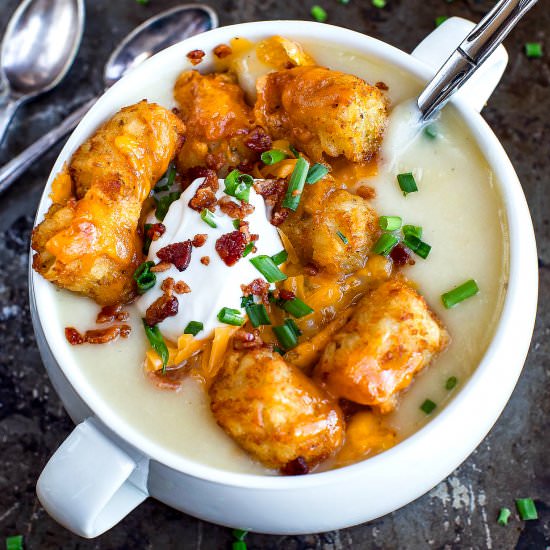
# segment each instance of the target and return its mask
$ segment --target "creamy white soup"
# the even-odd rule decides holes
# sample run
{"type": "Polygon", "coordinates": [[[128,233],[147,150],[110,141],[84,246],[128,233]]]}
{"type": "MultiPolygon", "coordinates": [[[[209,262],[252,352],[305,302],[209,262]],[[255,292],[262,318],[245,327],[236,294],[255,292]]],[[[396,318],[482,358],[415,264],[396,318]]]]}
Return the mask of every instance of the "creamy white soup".
{"type": "MultiPolygon", "coordinates": [[[[414,265],[405,267],[402,273],[414,283],[451,334],[451,342],[447,349],[417,376],[409,388],[400,395],[397,409],[386,418],[396,432],[398,441],[408,437],[441,411],[466,382],[482,358],[491,339],[502,308],[508,269],[508,246],[505,214],[492,172],[456,111],[448,106],[434,125],[434,138],[421,133],[408,148],[396,156],[395,145],[400,126],[407,123],[410,107],[406,100],[414,97],[420,88],[418,81],[402,71],[355,54],[317,43],[303,42],[304,47],[320,65],[357,75],[370,83],[383,82],[389,87],[388,94],[392,104],[389,126],[381,152],[377,175],[360,182],[374,188],[377,197],[371,202],[379,215],[400,216],[404,223],[423,227],[422,239],[433,247],[428,258],[414,257],[414,265]],[[450,310],[442,306],[440,295],[469,279],[477,280],[480,293],[450,310]],[[395,175],[406,172],[414,173],[419,191],[403,196],[395,175]],[[436,403],[436,409],[428,416],[420,407],[427,398],[436,403]],[[445,387],[450,377],[456,377],[456,386],[450,390],[445,387]]],[[[75,361],[71,368],[79,369],[113,412],[158,444],[189,459],[221,469],[245,473],[276,474],[251,458],[215,423],[204,388],[194,378],[188,378],[179,392],[160,390],[150,382],[143,369],[147,342],[142,326],[141,315],[135,306],[129,306],[131,330],[129,338],[103,345],[68,346],[75,361]]],[[[88,299],[63,291],[58,291],[58,308],[52,320],[61,330],[68,325],[84,331],[94,325],[99,306],[88,299]]],[[[240,75],[241,85],[247,89],[266,68],[246,56],[242,66],[247,72],[240,75]]],[[[206,297],[199,307],[208,309],[211,305],[206,297]]],[[[167,100],[166,107],[174,106],[167,100]]]]}

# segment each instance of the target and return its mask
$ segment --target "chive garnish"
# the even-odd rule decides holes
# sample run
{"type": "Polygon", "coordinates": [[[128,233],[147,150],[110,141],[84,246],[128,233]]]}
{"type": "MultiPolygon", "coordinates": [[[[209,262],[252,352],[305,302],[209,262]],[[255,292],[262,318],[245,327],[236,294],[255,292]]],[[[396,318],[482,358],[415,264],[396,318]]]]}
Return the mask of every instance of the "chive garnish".
{"type": "Polygon", "coordinates": [[[148,223],[144,223],[144,235],[143,246],[142,250],[144,255],[147,255],[149,251],[150,246],[152,242],[152,238],[148,235],[149,230],[152,228],[153,224],[148,223]]]}
{"type": "Polygon", "coordinates": [[[387,231],[393,231],[397,230],[401,227],[402,223],[402,219],[397,216],[380,216],[379,221],[379,225],[382,230],[387,231]]]}
{"type": "Polygon", "coordinates": [[[245,247],[242,253],[242,257],[245,257],[250,254],[253,250],[255,246],[255,242],[249,242],[245,247]]]}
{"type": "Polygon", "coordinates": [[[302,332],[298,327],[296,323],[293,319],[287,318],[284,322],[292,331],[295,335],[297,337],[301,336],[302,332]]]}
{"type": "Polygon", "coordinates": [[[240,529],[234,529],[232,532],[234,538],[240,541],[244,540],[244,539],[248,533],[248,531],[240,529]]]}
{"type": "Polygon", "coordinates": [[[274,351],[280,354],[280,355],[284,355],[285,351],[278,346],[274,346],[273,348],[273,352],[274,351]]]}
{"type": "Polygon", "coordinates": [[[424,128],[424,135],[425,135],[431,139],[435,139],[438,135],[437,130],[434,124],[430,124],[424,128]]]}
{"type": "Polygon", "coordinates": [[[342,232],[338,230],[336,233],[337,235],[343,243],[344,244],[346,245],[350,243],[349,242],[347,238],[342,232]]]}
{"type": "Polygon", "coordinates": [[[466,299],[474,296],[479,293],[479,288],[475,280],[472,279],[459,286],[441,296],[442,301],[445,308],[450,309],[466,299]]]}
{"type": "Polygon", "coordinates": [[[311,15],[315,21],[323,23],[327,21],[328,15],[325,9],[318,5],[314,5],[311,9],[311,15]]]}
{"type": "Polygon", "coordinates": [[[282,206],[294,211],[298,208],[303,190],[309,167],[309,163],[303,157],[299,157],[291,176],[285,196],[282,203],[282,206]]]}
{"type": "Polygon", "coordinates": [[[298,298],[294,298],[290,300],[286,300],[282,302],[281,307],[288,313],[297,318],[301,318],[314,312],[314,310],[308,305],[298,298]]]}
{"type": "Polygon", "coordinates": [[[416,254],[425,260],[427,258],[431,250],[431,246],[420,239],[414,235],[409,233],[405,235],[403,242],[406,246],[416,254]]]}
{"type": "Polygon", "coordinates": [[[217,223],[216,223],[214,214],[209,210],[209,209],[205,208],[201,211],[200,215],[201,219],[211,227],[213,228],[217,228],[217,223]]]}
{"type": "Polygon", "coordinates": [[[448,16],[437,16],[435,20],[435,26],[437,27],[439,26],[449,19],[448,16]]]}
{"type": "Polygon", "coordinates": [[[404,225],[402,229],[404,236],[411,235],[415,236],[419,239],[421,239],[423,232],[423,230],[421,226],[408,225],[404,225]]]}
{"type": "Polygon", "coordinates": [[[169,357],[168,349],[161,333],[157,325],[150,327],[143,318],[143,323],[146,335],[149,342],[153,350],[157,352],[160,357],[162,361],[162,371],[163,375],[166,371],[166,368],[169,357]]]}
{"type": "Polygon", "coordinates": [[[540,42],[532,42],[530,43],[526,43],[525,46],[525,52],[527,57],[530,58],[540,58],[543,56],[543,52],[542,45],[540,42]]]}
{"type": "Polygon", "coordinates": [[[280,281],[287,279],[287,277],[278,267],[271,257],[264,255],[260,255],[250,259],[250,261],[259,272],[265,277],[268,282],[272,283],[280,281]]]}
{"type": "Polygon", "coordinates": [[[533,499],[529,498],[523,498],[521,499],[516,499],[515,501],[516,507],[521,519],[525,521],[538,519],[538,515],[536,507],[533,499]]]}
{"type": "Polygon", "coordinates": [[[242,296],[241,299],[241,308],[245,308],[249,306],[254,303],[254,299],[253,295],[248,295],[246,296],[242,296]]]}
{"type": "Polygon", "coordinates": [[[163,221],[168,211],[171,204],[180,198],[181,194],[180,192],[171,192],[159,198],[153,197],[156,204],[155,216],[159,221],[163,221]]]}
{"type": "Polygon", "coordinates": [[[388,256],[392,249],[398,244],[399,240],[397,237],[392,234],[388,233],[383,233],[373,247],[372,252],[383,256],[388,256]]]}
{"type": "Polygon", "coordinates": [[[500,509],[499,514],[497,519],[497,523],[500,525],[505,526],[508,524],[509,517],[511,516],[511,510],[505,507],[500,509]]]}
{"type": "Polygon", "coordinates": [[[192,321],[190,321],[187,325],[184,330],[184,334],[190,334],[194,336],[195,336],[200,332],[203,330],[204,326],[202,322],[192,321]]]}
{"type": "Polygon", "coordinates": [[[225,187],[224,192],[227,194],[245,202],[249,201],[250,188],[252,187],[254,181],[252,176],[248,174],[242,174],[239,170],[235,169],[227,175],[224,181],[225,187]]]}
{"type": "Polygon", "coordinates": [[[176,166],[171,162],[166,172],[162,177],[157,183],[154,188],[154,192],[166,191],[166,190],[170,189],[173,184],[175,180],[176,174],[176,166]]]}
{"type": "Polygon", "coordinates": [[[150,268],[154,266],[154,261],[147,261],[140,264],[133,274],[133,278],[136,283],[138,294],[144,294],[148,290],[152,288],[156,283],[156,277],[155,273],[150,271],[150,268]]]}
{"type": "Polygon", "coordinates": [[[422,405],[421,404],[420,408],[424,413],[428,415],[432,413],[435,408],[437,407],[436,403],[429,399],[426,399],[422,405]]]}
{"type": "Polygon", "coordinates": [[[288,253],[284,248],[283,250],[272,256],[271,258],[276,265],[280,265],[287,261],[288,257],[288,253]]]}
{"type": "Polygon", "coordinates": [[[372,0],[372,5],[376,8],[381,9],[385,7],[386,5],[386,1],[384,0],[372,0]]]}
{"type": "Polygon", "coordinates": [[[418,188],[413,174],[411,172],[407,173],[397,174],[397,179],[400,187],[402,191],[405,196],[410,193],[418,191],[418,188]]]}
{"type": "Polygon", "coordinates": [[[23,535],[13,535],[15,536],[10,536],[6,537],[5,542],[6,546],[6,550],[23,550],[23,535]]]}
{"type": "Polygon", "coordinates": [[[448,378],[445,384],[445,388],[450,391],[451,390],[456,386],[458,381],[457,377],[453,376],[448,378]]]}
{"type": "Polygon", "coordinates": [[[268,165],[272,165],[284,160],[287,156],[285,152],[275,149],[271,149],[273,150],[266,151],[261,154],[261,160],[264,164],[268,165]]]}
{"type": "Polygon", "coordinates": [[[306,183],[310,184],[314,184],[324,177],[329,173],[329,168],[323,164],[317,163],[309,168],[306,178],[306,183]]]}
{"type": "Polygon", "coordinates": [[[225,307],[220,310],[217,316],[218,320],[223,323],[230,325],[236,326],[240,326],[244,323],[244,319],[241,314],[240,310],[225,307]]]}
{"type": "Polygon", "coordinates": [[[241,220],[239,219],[234,219],[232,223],[234,228],[238,230],[240,228],[241,220]]]}
{"type": "Polygon", "coordinates": [[[289,145],[289,150],[291,151],[295,158],[297,158],[299,157],[299,153],[298,151],[293,145],[289,145]]]}
{"type": "Polygon", "coordinates": [[[261,325],[271,325],[267,310],[263,304],[252,303],[245,308],[247,314],[250,322],[254,328],[255,328],[261,325]]]}
{"type": "Polygon", "coordinates": [[[292,328],[289,324],[285,323],[285,324],[278,326],[271,327],[279,342],[284,350],[288,350],[294,348],[297,344],[297,336],[292,328]]]}

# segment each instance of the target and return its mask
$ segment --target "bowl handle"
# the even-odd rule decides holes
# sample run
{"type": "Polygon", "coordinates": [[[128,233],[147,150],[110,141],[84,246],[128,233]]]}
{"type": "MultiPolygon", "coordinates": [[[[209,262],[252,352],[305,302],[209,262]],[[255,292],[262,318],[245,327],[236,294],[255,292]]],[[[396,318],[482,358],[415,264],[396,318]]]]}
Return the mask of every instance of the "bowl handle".
{"type": "Polygon", "coordinates": [[[148,497],[147,487],[148,459],[138,456],[130,456],[134,451],[126,452],[104,433],[96,419],[90,418],[78,425],[57,450],[47,463],[39,478],[37,485],[37,495],[44,508],[55,520],[78,535],[88,538],[96,537],[112,527],[148,497]]]}
{"type": "MultiPolygon", "coordinates": [[[[476,25],[472,22],[458,17],[452,17],[440,25],[419,44],[412,52],[412,56],[430,66],[436,72],[476,25]]],[[[508,55],[505,49],[501,44],[495,51],[481,66],[471,78],[456,94],[464,100],[474,109],[478,112],[482,110],[502,77],[508,62],[508,55]]]]}

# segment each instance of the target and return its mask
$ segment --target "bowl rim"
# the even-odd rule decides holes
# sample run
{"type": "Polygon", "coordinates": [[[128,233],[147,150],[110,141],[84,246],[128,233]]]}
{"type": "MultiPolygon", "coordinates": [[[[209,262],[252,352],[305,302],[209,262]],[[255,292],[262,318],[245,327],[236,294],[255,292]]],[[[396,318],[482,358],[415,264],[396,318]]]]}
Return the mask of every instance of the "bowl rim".
{"type": "MultiPolygon", "coordinates": [[[[535,318],[538,287],[537,257],[533,226],[519,180],[502,146],[482,117],[458,97],[452,101],[493,171],[507,217],[509,236],[509,270],[508,285],[501,313],[492,339],[476,369],[459,391],[429,423],[394,447],[372,458],[341,468],[298,477],[285,477],[231,472],[197,462],[171,451],[152,441],[133,425],[120,417],[98,396],[77,369],[65,368],[71,361],[69,357],[63,357],[63,346],[52,325],[47,323],[48,313],[46,300],[40,298],[38,293],[48,286],[53,293],[54,287],[29,267],[31,288],[37,306],[33,321],[41,330],[58,366],[78,395],[109,430],[148,458],[179,472],[217,484],[242,488],[281,491],[344,482],[369,471],[372,476],[381,468],[398,464],[404,455],[414,455],[414,449],[426,444],[454,417],[466,412],[471,405],[473,390],[476,386],[485,384],[492,363],[503,357],[498,348],[506,347],[516,363],[507,367],[505,380],[498,380],[501,386],[492,406],[479,420],[477,427],[445,463],[446,476],[469,455],[486,435],[504,408],[520,375],[529,346],[535,318]],[[515,324],[513,315],[522,310],[523,323],[515,324]],[[517,345],[510,349],[509,339],[516,334],[517,345]]],[[[432,76],[434,70],[409,54],[375,38],[345,28],[309,21],[278,20],[244,23],[215,29],[181,42],[155,55],[128,74],[102,95],[72,134],[59,155],[50,175],[40,201],[34,225],[41,219],[50,201],[48,195],[53,179],[74,150],[90,133],[80,136],[85,127],[95,128],[102,123],[101,108],[107,101],[151,71],[156,65],[194,49],[205,49],[205,42],[211,47],[234,36],[249,37],[254,40],[277,33],[282,24],[285,36],[317,39],[322,36],[323,40],[382,61],[426,81],[432,76]]],[[[427,491],[442,479],[438,472],[437,478],[426,479],[421,485],[422,492],[427,491]]]]}

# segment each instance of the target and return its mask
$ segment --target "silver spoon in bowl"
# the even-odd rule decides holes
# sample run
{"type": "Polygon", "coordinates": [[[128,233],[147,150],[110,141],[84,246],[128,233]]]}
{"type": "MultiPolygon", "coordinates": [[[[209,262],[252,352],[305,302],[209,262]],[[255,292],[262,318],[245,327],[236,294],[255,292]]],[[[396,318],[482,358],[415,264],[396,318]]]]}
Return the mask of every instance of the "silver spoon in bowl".
{"type": "Polygon", "coordinates": [[[0,144],[15,112],[22,103],[52,89],[63,79],[73,62],[81,41],[84,25],[84,0],[25,0],[15,11],[9,22],[2,42],[0,56],[0,144]]]}
{"type": "MultiPolygon", "coordinates": [[[[208,6],[197,4],[181,5],[161,13],[147,20],[127,35],[111,55],[105,66],[104,73],[104,85],[107,90],[130,70],[160,51],[185,39],[218,27],[218,18],[216,12],[208,6]]],[[[63,122],[32,144],[0,169],[0,194],[4,191],[34,162],[63,137],[75,128],[83,117],[96,102],[99,97],[94,97],[65,118],[63,122]]]]}

